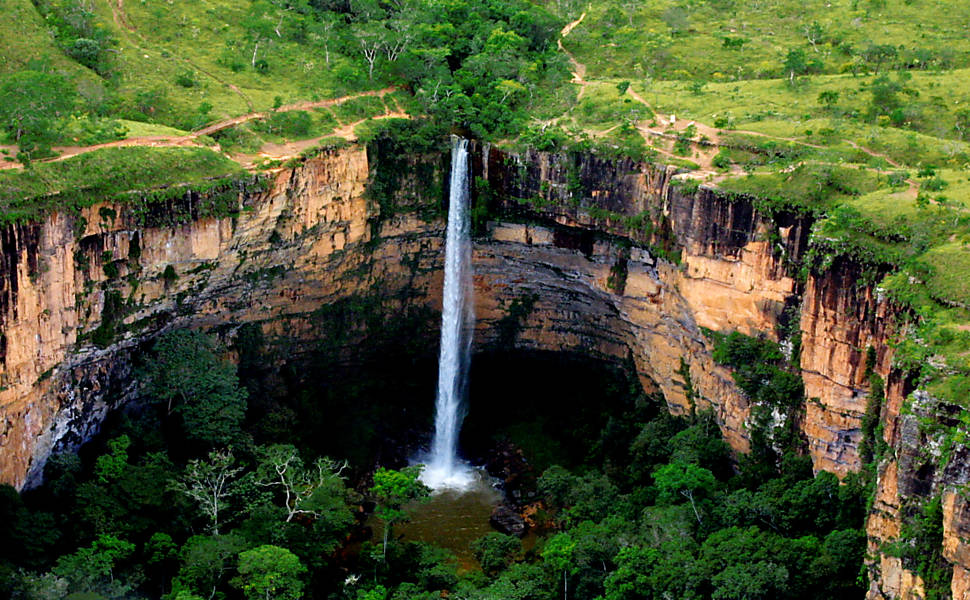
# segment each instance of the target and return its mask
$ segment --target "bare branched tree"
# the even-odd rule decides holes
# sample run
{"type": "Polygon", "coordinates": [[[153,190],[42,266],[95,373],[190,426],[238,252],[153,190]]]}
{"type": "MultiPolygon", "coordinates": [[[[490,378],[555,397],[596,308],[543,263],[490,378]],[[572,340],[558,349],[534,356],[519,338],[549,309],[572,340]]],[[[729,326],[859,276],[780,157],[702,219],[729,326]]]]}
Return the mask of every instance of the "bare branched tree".
{"type": "Polygon", "coordinates": [[[193,460],[189,462],[182,478],[175,483],[174,487],[194,501],[211,522],[210,529],[214,536],[219,534],[220,515],[231,497],[235,494],[236,480],[243,467],[235,465],[235,459],[230,449],[210,452],[207,460],[193,460]]]}
{"type": "Polygon", "coordinates": [[[316,491],[336,479],[342,479],[342,472],[349,466],[346,461],[340,462],[327,458],[319,458],[310,465],[305,467],[296,448],[291,445],[276,445],[265,448],[257,473],[256,485],[267,487],[275,487],[282,491],[284,496],[284,507],[287,513],[286,521],[290,522],[297,514],[310,515],[315,517],[320,516],[310,499],[316,491]]]}

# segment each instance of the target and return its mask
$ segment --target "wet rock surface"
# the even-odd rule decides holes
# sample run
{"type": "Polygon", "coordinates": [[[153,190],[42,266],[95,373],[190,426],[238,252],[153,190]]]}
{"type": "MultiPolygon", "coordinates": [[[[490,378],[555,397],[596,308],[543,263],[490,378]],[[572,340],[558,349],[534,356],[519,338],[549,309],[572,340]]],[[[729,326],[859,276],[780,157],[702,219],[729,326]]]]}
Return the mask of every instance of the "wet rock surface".
{"type": "Polygon", "coordinates": [[[524,536],[527,530],[527,525],[524,518],[510,506],[503,504],[495,508],[492,512],[489,523],[499,532],[520,537],[524,536]]]}

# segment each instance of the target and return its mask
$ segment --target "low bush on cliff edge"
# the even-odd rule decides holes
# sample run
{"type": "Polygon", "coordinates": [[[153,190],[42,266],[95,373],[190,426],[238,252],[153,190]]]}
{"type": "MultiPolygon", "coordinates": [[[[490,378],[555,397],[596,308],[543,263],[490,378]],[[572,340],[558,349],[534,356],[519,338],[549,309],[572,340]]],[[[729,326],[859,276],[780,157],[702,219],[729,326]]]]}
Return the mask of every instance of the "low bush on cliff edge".
{"type": "Polygon", "coordinates": [[[746,176],[727,179],[718,186],[729,192],[745,194],[755,197],[755,207],[769,215],[779,210],[819,214],[845,200],[878,189],[879,177],[869,171],[829,165],[802,164],[788,172],[751,174],[746,176]]]}

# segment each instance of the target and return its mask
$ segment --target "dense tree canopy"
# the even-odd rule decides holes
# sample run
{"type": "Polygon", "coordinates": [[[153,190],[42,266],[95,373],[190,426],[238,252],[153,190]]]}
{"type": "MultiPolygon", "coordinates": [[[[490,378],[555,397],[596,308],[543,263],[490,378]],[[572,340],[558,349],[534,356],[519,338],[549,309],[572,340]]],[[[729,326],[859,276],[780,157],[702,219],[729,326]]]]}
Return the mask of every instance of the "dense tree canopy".
{"type": "Polygon", "coordinates": [[[148,364],[148,389],[154,399],[165,404],[168,413],[178,412],[183,419],[185,437],[211,447],[240,441],[242,420],[245,412],[246,391],[239,386],[234,365],[219,356],[213,340],[200,332],[189,330],[178,330],[160,337],[153,348],[157,357],[148,364]]]}
{"type": "MultiPolygon", "coordinates": [[[[546,528],[531,551],[512,536],[490,532],[469,548],[482,570],[460,574],[452,555],[432,544],[411,541],[392,532],[430,492],[419,480],[420,467],[356,469],[346,463],[312,455],[303,444],[254,444],[248,434],[209,439],[185,448],[183,413],[198,399],[237,398],[244,403],[234,366],[219,357],[216,341],[198,332],[177,331],[164,336],[144,355],[148,408],[110,427],[94,452],[54,457],[47,470],[47,484],[23,500],[8,487],[0,493],[0,574],[19,600],[82,594],[110,600],[126,598],[206,599],[331,597],[340,600],[429,600],[446,595],[467,600],[552,600],[578,598],[617,600],[793,598],[818,600],[862,593],[857,575],[865,548],[863,487],[851,477],[843,485],[830,473],[814,475],[797,439],[788,438],[778,462],[733,464],[711,412],[675,417],[631,383],[608,384],[620,405],[594,427],[581,419],[556,428],[562,440],[578,434],[596,447],[551,467],[517,492],[541,509],[532,515],[546,528]],[[384,536],[368,539],[360,507],[370,505],[384,536]],[[362,497],[347,487],[350,480],[365,492],[362,497]]],[[[755,396],[785,371],[784,358],[770,342],[737,336],[716,337],[717,359],[733,366],[740,386],[755,396]]],[[[921,544],[933,545],[939,536],[939,513],[930,507],[920,529],[909,534],[921,544]]],[[[780,405],[802,391],[781,387],[772,391],[780,405]]]]}

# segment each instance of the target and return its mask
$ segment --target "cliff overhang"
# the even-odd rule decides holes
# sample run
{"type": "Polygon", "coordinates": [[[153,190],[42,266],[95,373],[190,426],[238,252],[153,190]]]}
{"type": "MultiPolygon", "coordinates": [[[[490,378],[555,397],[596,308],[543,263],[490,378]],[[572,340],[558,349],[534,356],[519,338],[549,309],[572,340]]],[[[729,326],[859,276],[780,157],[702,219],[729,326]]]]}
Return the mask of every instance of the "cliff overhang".
{"type": "MultiPolygon", "coordinates": [[[[705,329],[798,342],[806,400],[797,419],[816,469],[844,475],[861,468],[860,450],[874,373],[887,384],[878,414],[885,442],[905,457],[903,400],[911,390],[892,362],[892,339],[899,331],[898,307],[858,278],[863,266],[849,257],[837,257],[824,269],[802,269],[815,216],[801,211],[759,212],[753,199],[682,181],[673,168],[589,155],[505,151],[478,145],[472,160],[478,237],[474,250],[478,346],[574,352],[633,365],[645,389],[661,391],[671,411],[681,413],[710,406],[728,443],[739,453],[750,448],[751,401],[736,386],[729,370],[715,362],[705,329]],[[530,309],[511,322],[509,307],[528,298],[530,309]]],[[[38,481],[50,452],[72,449],[93,435],[106,413],[138,395],[131,373],[131,355],[159,333],[173,327],[203,327],[230,338],[241,324],[257,325],[268,339],[312,339],[319,334],[311,317],[321,306],[380,290],[389,310],[409,304],[440,305],[445,155],[436,153],[407,154],[391,141],[381,139],[367,148],[356,146],[329,151],[274,173],[267,183],[220,194],[220,212],[204,210],[208,197],[195,191],[144,204],[93,203],[3,227],[0,278],[0,474],[18,488],[38,481]]],[[[891,472],[912,470],[899,457],[884,460],[869,540],[891,540],[907,490],[893,489],[891,472]]],[[[873,578],[878,593],[903,594],[903,567],[884,557],[873,578]]],[[[962,532],[962,503],[949,494],[950,531],[962,532]]],[[[947,557],[963,570],[962,545],[952,542],[947,557]]],[[[941,474],[929,488],[949,489],[950,481],[941,474]]]]}

